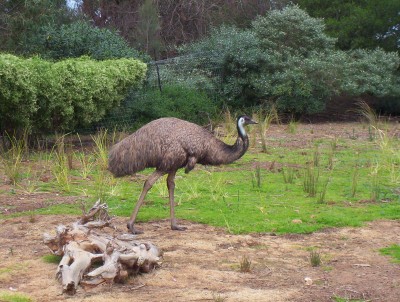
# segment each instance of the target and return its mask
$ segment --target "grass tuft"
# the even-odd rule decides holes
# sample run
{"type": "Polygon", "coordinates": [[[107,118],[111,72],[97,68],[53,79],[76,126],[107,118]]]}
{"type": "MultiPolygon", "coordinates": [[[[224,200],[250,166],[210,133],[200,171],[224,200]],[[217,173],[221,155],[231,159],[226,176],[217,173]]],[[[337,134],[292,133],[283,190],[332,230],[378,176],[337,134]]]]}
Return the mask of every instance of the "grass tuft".
{"type": "Polygon", "coordinates": [[[219,293],[213,293],[212,297],[212,301],[217,302],[222,302],[226,301],[227,298],[219,293]]]}
{"type": "Polygon", "coordinates": [[[295,169],[291,167],[287,166],[288,167],[283,167],[281,171],[282,171],[282,173],[283,179],[285,184],[293,184],[296,176],[296,169],[295,169]]]}
{"type": "Polygon", "coordinates": [[[244,273],[248,273],[251,272],[252,267],[252,263],[250,259],[245,255],[246,256],[243,256],[240,262],[240,272],[244,273]]]}
{"type": "Polygon", "coordinates": [[[25,130],[20,138],[6,134],[6,138],[4,138],[8,140],[8,146],[0,145],[0,163],[3,168],[6,175],[9,179],[12,184],[15,185],[17,184],[21,177],[22,163],[24,153],[27,148],[26,143],[28,135],[28,130],[25,130]]]}
{"type": "Polygon", "coordinates": [[[310,162],[304,170],[303,177],[303,186],[304,192],[308,193],[309,198],[310,197],[315,197],[317,193],[318,184],[319,180],[319,169],[312,164],[310,162]]]}
{"type": "Polygon", "coordinates": [[[252,175],[253,176],[252,181],[253,179],[253,188],[258,187],[256,188],[261,188],[262,183],[261,172],[261,168],[260,163],[257,163],[254,169],[254,171],[252,175]]]}
{"type": "Polygon", "coordinates": [[[48,254],[43,256],[42,255],[42,260],[47,263],[58,264],[59,264],[59,261],[60,263],[62,257],[57,255],[52,254],[48,254]]]}
{"type": "Polygon", "coordinates": [[[357,102],[358,107],[357,112],[367,120],[368,124],[377,129],[378,127],[379,118],[375,111],[365,102],[365,101],[361,100],[357,102]]]}
{"type": "Polygon", "coordinates": [[[319,193],[318,192],[318,197],[317,202],[320,203],[325,203],[325,199],[328,185],[330,181],[329,177],[321,186],[321,189],[319,193]]]}
{"type": "Polygon", "coordinates": [[[267,152],[267,148],[266,133],[270,126],[273,121],[274,123],[274,121],[279,124],[279,117],[276,109],[273,105],[268,111],[265,111],[261,109],[259,110],[258,115],[259,135],[261,140],[262,152],[265,153],[267,152]]]}
{"type": "Polygon", "coordinates": [[[53,163],[51,167],[51,170],[54,177],[61,190],[66,192],[70,192],[71,188],[71,184],[69,176],[69,172],[70,168],[69,160],[67,154],[65,150],[65,135],[57,136],[56,142],[52,149],[51,154],[53,159],[53,163]]]}
{"type": "Polygon", "coordinates": [[[310,261],[312,267],[317,267],[321,265],[321,257],[320,253],[314,250],[313,249],[310,253],[309,257],[310,261]]]}

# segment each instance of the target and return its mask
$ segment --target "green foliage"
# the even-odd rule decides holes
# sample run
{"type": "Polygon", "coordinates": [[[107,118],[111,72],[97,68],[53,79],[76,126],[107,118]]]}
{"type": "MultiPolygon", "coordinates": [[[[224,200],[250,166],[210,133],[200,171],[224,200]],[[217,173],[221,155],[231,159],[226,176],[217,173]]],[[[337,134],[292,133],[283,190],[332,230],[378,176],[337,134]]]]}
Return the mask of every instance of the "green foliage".
{"type": "Polygon", "coordinates": [[[14,129],[19,129],[30,126],[34,132],[58,131],[67,131],[79,127],[85,127],[100,120],[108,110],[118,105],[131,88],[139,87],[146,73],[146,65],[134,59],[126,59],[95,61],[85,57],[70,59],[53,63],[37,58],[24,60],[10,55],[0,55],[0,96],[1,130],[14,129]]]}
{"type": "Polygon", "coordinates": [[[136,26],[137,34],[135,38],[137,42],[146,53],[151,54],[156,54],[163,48],[160,36],[160,31],[161,29],[159,17],[160,13],[157,4],[152,0],[145,0],[139,8],[138,13],[138,21],[136,26]]]}
{"type": "Polygon", "coordinates": [[[161,117],[176,117],[200,124],[209,123],[208,116],[214,116],[216,111],[216,104],[208,98],[207,94],[199,90],[181,85],[164,85],[161,92],[158,88],[143,91],[141,94],[133,94],[129,104],[129,110],[131,110],[133,118],[139,125],[161,117]]]}
{"type": "Polygon", "coordinates": [[[388,53],[380,49],[374,50],[356,50],[348,52],[348,56],[345,57],[344,72],[347,76],[343,78],[342,90],[353,95],[372,94],[380,97],[397,95],[399,97],[399,74],[396,72],[400,65],[400,57],[396,52],[388,53]]]}
{"type": "Polygon", "coordinates": [[[269,64],[275,58],[270,58],[269,54],[263,51],[260,47],[260,43],[254,32],[247,30],[243,30],[232,27],[222,26],[221,28],[213,30],[208,38],[193,44],[180,48],[183,53],[207,54],[201,60],[199,65],[214,66],[218,66],[222,77],[220,85],[220,93],[230,106],[236,107],[240,107],[244,106],[249,107],[257,105],[262,97],[267,97],[265,92],[271,85],[271,81],[267,74],[262,74],[262,69],[269,64]],[[261,86],[261,90],[257,89],[261,86]]]}
{"type": "Polygon", "coordinates": [[[101,60],[117,58],[132,58],[149,59],[130,47],[124,39],[115,32],[108,29],[95,27],[84,21],[76,21],[76,22],[59,26],[52,24],[42,27],[39,34],[32,38],[29,44],[29,49],[25,50],[29,53],[35,53],[40,54],[43,58],[58,60],[68,58],[74,58],[86,55],[94,59],[101,60]]]}
{"type": "Polygon", "coordinates": [[[371,49],[380,47],[388,51],[394,51],[398,50],[400,43],[400,29],[397,24],[400,24],[400,2],[397,0],[358,0],[354,1],[340,0],[327,1],[323,0],[299,0],[296,2],[312,16],[325,19],[328,34],[339,39],[337,45],[340,49],[345,50],[360,48],[367,48],[371,49]]]}
{"type": "Polygon", "coordinates": [[[0,58],[0,129],[13,133],[12,129],[20,128],[21,129],[28,127],[30,123],[30,119],[37,110],[37,91],[38,87],[36,85],[39,75],[35,72],[31,66],[32,60],[25,60],[12,55],[2,54],[0,58]]]}
{"type": "Polygon", "coordinates": [[[75,18],[74,14],[68,9],[65,0],[40,0],[30,1],[9,0],[5,1],[1,1],[0,8],[0,51],[4,51],[12,53],[25,54],[30,46],[31,42],[38,34],[43,26],[69,23],[75,18]]]}
{"type": "Polygon", "coordinates": [[[313,113],[323,110],[326,99],[336,91],[336,82],[330,70],[336,71],[335,65],[336,53],[329,55],[325,52],[333,47],[334,40],[324,35],[322,21],[310,18],[307,14],[295,6],[290,6],[280,11],[273,11],[253,22],[253,27],[249,30],[241,30],[231,27],[222,27],[212,32],[210,38],[181,49],[185,52],[208,53],[211,64],[222,66],[223,76],[221,91],[230,106],[238,107],[265,104],[267,100],[275,103],[278,110],[283,112],[302,113],[313,113]],[[292,35],[293,28],[298,29],[296,35],[292,35]]]}
{"type": "Polygon", "coordinates": [[[225,26],[214,30],[209,37],[199,42],[180,48],[183,53],[198,53],[207,54],[207,58],[203,60],[196,67],[205,63],[221,67],[223,80],[219,83],[221,95],[228,105],[236,108],[258,106],[268,107],[272,102],[279,112],[286,112],[296,115],[317,113],[324,109],[326,101],[336,94],[345,93],[354,95],[371,94],[378,96],[400,96],[398,72],[399,56],[395,53],[386,53],[382,50],[342,52],[334,49],[335,40],[324,33],[324,22],[320,19],[312,18],[297,6],[292,5],[280,10],[273,10],[255,20],[252,24],[252,28],[245,30],[225,26]]]}
{"type": "Polygon", "coordinates": [[[335,52],[324,54],[315,52],[306,57],[296,56],[290,56],[287,61],[282,63],[282,69],[279,68],[272,76],[273,80],[273,84],[270,89],[269,98],[274,101],[278,111],[283,112],[289,112],[295,115],[316,113],[322,111],[325,107],[325,103],[330,97],[338,92],[340,83],[338,78],[334,76],[339,73],[338,66],[333,62],[341,56],[335,52]]]}
{"type": "Polygon", "coordinates": [[[282,10],[272,10],[265,16],[260,16],[252,23],[253,29],[260,40],[262,49],[271,51],[285,58],[290,55],[306,56],[315,51],[321,51],[330,50],[334,48],[335,39],[329,37],[324,33],[325,25],[322,19],[311,18],[307,13],[296,6],[289,6],[282,10]]]}

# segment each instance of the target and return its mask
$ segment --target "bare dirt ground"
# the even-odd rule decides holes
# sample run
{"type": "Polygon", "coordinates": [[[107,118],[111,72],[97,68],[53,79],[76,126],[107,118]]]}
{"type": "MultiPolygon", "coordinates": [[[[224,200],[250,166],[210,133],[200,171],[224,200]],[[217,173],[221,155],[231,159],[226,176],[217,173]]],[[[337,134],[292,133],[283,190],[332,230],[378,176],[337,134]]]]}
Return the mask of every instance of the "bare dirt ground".
{"type": "MultiPolygon", "coordinates": [[[[36,301],[224,301],[333,301],[333,296],[370,301],[399,301],[400,293],[400,265],[391,262],[390,258],[379,254],[379,249],[400,241],[400,221],[375,221],[361,228],[330,229],[308,235],[296,235],[274,236],[266,234],[232,235],[221,229],[189,222],[182,222],[189,229],[184,232],[170,231],[168,220],[139,224],[146,234],[139,235],[138,240],[151,241],[164,250],[162,267],[148,274],[131,278],[127,284],[103,285],[90,289],[81,288],[74,297],[66,296],[61,293],[61,286],[55,278],[56,264],[45,263],[41,258],[50,253],[42,241],[43,232],[52,232],[59,223],[69,224],[77,219],[75,216],[43,216],[12,218],[1,222],[0,239],[0,290],[12,289],[18,292],[26,293],[36,301]],[[321,253],[322,263],[320,267],[312,267],[309,260],[311,246],[315,248],[321,253]],[[251,262],[251,271],[247,273],[240,272],[240,263],[243,257],[247,257],[251,262]],[[312,285],[305,281],[306,277],[312,279],[312,285]]],[[[116,224],[122,231],[125,227],[125,219],[118,218],[116,224]]]]}
{"type": "MultiPolygon", "coordinates": [[[[221,229],[185,221],[179,222],[189,229],[183,232],[171,231],[168,220],[137,224],[146,233],[138,236],[138,240],[152,242],[164,251],[162,266],[153,272],[131,278],[126,284],[102,285],[95,288],[80,288],[75,297],[61,294],[61,285],[55,278],[56,264],[45,263],[41,258],[50,252],[42,242],[42,233],[53,232],[58,224],[69,224],[76,221],[78,217],[63,215],[36,215],[0,220],[0,290],[26,294],[36,301],[223,301],[227,302],[240,301],[335,301],[333,297],[371,301],[400,302],[400,265],[392,262],[390,258],[379,253],[379,249],[400,242],[400,221],[374,221],[360,228],[328,229],[308,235],[294,235],[274,236],[266,234],[232,235],[221,229]],[[320,253],[323,263],[317,267],[312,267],[309,260],[312,247],[320,253]],[[247,273],[240,272],[240,262],[246,256],[251,262],[251,271],[247,273]]],[[[366,138],[369,130],[360,126],[344,125],[339,128],[330,124],[318,125],[301,125],[302,129],[298,134],[289,134],[281,127],[272,127],[270,145],[288,143],[288,147],[301,146],[311,139],[319,137],[347,137],[355,135],[366,138]]],[[[16,191],[16,194],[0,194],[0,209],[3,214],[12,213],[47,206],[52,203],[78,203],[74,197],[62,197],[52,193],[22,194],[16,191]]],[[[125,218],[116,218],[115,225],[125,233],[125,218]]],[[[10,191],[4,184],[1,190],[10,191]]]]}

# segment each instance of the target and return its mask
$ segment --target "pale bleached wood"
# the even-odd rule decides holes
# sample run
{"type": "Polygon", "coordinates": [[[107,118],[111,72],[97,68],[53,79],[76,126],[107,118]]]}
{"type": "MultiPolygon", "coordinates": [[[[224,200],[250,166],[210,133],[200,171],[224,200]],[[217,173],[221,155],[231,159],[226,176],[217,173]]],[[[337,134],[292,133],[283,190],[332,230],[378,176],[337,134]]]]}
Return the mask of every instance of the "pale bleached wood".
{"type": "Polygon", "coordinates": [[[111,220],[107,212],[107,206],[98,202],[76,222],[69,227],[60,224],[56,229],[55,235],[43,234],[44,243],[49,247],[53,254],[62,256],[56,272],[56,276],[61,282],[64,293],[72,295],[75,294],[79,284],[90,286],[95,286],[104,282],[118,282],[124,280],[130,275],[140,272],[149,273],[155,268],[161,265],[161,259],[162,253],[155,245],[149,242],[141,242],[136,240],[136,237],[129,234],[119,234],[114,227],[112,234],[105,233],[103,229],[105,226],[112,227],[111,220]],[[93,269],[92,265],[97,262],[103,264],[93,269]],[[94,217],[98,217],[97,221],[94,217]]]}

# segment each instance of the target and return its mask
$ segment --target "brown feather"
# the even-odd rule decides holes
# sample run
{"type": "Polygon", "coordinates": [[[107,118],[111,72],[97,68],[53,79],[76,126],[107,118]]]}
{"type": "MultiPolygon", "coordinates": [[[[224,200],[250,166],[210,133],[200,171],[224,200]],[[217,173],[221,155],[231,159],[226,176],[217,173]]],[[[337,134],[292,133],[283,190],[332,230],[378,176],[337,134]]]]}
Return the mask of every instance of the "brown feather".
{"type": "Polygon", "coordinates": [[[198,125],[182,120],[175,118],[163,118],[153,121],[145,125],[132,134],[113,146],[109,154],[109,165],[108,169],[117,177],[127,175],[131,175],[146,168],[153,167],[160,171],[167,173],[186,166],[186,172],[190,171],[196,163],[207,165],[217,165],[230,163],[236,160],[242,156],[248,148],[248,137],[239,135],[234,145],[230,146],[216,138],[207,130],[198,125]]]}

